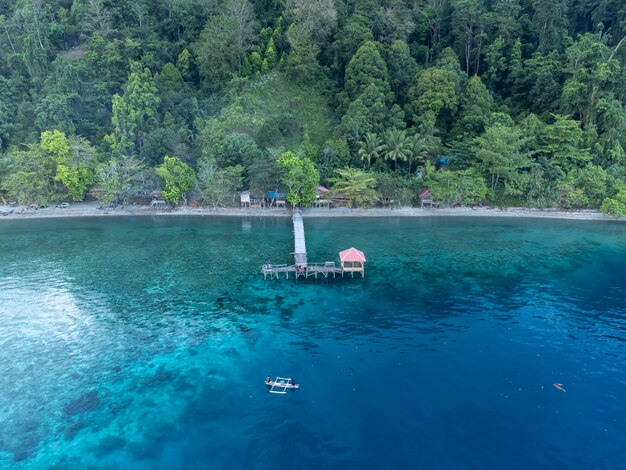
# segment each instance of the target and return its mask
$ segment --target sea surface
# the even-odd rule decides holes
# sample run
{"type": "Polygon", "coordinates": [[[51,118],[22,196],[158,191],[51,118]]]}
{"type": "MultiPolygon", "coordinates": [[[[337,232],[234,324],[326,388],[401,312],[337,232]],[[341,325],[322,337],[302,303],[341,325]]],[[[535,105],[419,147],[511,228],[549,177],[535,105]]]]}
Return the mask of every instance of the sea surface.
{"type": "Polygon", "coordinates": [[[146,217],[5,221],[0,224],[0,468],[118,469],[357,469],[424,468],[447,469],[626,468],[626,223],[519,219],[444,218],[304,219],[310,261],[336,260],[339,250],[355,246],[367,255],[365,279],[262,281],[260,264],[290,262],[294,239],[289,218],[146,217]],[[294,377],[302,389],[282,396],[269,394],[263,383],[267,376],[294,377]]]}

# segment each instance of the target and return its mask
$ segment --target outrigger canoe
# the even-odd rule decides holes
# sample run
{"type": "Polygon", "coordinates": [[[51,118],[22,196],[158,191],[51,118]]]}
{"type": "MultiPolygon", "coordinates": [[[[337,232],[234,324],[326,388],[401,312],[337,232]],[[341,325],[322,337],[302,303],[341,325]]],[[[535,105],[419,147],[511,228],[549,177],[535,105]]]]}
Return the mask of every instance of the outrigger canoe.
{"type": "Polygon", "coordinates": [[[296,383],[294,379],[290,378],[278,377],[274,380],[272,380],[268,377],[265,381],[265,385],[269,388],[269,392],[277,394],[286,394],[288,390],[295,390],[299,389],[299,384],[296,383]]]}

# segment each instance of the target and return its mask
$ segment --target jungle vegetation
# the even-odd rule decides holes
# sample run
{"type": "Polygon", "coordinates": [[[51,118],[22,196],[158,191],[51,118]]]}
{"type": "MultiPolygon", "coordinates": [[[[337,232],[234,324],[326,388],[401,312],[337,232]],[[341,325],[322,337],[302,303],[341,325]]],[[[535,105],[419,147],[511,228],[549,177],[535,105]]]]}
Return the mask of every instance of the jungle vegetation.
{"type": "Polygon", "coordinates": [[[489,200],[492,204],[571,208],[599,208],[614,215],[626,215],[626,2],[617,0],[0,0],[0,196],[36,204],[96,197],[107,203],[130,200],[138,191],[159,188],[174,203],[195,189],[206,205],[230,204],[233,191],[248,189],[289,191],[294,202],[310,203],[317,180],[360,205],[410,204],[424,187],[430,188],[434,199],[448,205],[467,205],[489,200]]]}

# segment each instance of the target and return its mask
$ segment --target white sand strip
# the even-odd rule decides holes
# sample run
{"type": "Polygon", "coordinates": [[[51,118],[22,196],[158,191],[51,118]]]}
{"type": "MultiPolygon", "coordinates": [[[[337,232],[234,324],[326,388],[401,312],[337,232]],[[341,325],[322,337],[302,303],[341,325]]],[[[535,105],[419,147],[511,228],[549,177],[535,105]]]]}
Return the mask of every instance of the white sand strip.
{"type": "MultiPolygon", "coordinates": [[[[99,202],[85,202],[83,203],[72,203],[69,208],[49,208],[36,210],[23,206],[11,207],[15,212],[7,216],[0,216],[0,222],[13,220],[43,218],[93,217],[120,216],[152,216],[156,217],[171,216],[222,216],[245,217],[291,217],[292,213],[290,209],[238,208],[197,208],[179,207],[175,211],[165,210],[156,210],[146,205],[130,205],[113,208],[98,209],[99,202]]],[[[397,209],[387,208],[360,209],[338,208],[306,209],[302,211],[303,217],[425,217],[447,216],[541,218],[585,220],[616,220],[596,210],[561,211],[553,209],[508,208],[504,209],[475,207],[445,208],[419,208],[406,207],[397,209]]],[[[8,206],[2,206],[0,209],[7,210],[8,206]]],[[[618,219],[623,222],[626,218],[618,219]]]]}

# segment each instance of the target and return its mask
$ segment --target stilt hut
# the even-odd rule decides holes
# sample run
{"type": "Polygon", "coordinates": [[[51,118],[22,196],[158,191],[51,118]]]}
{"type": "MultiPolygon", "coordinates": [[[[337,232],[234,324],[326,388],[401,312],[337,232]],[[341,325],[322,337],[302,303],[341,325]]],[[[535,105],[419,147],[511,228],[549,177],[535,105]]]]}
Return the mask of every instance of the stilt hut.
{"type": "Polygon", "coordinates": [[[250,207],[250,191],[243,191],[240,193],[240,197],[241,207],[250,207]]]}
{"type": "Polygon", "coordinates": [[[355,272],[363,274],[362,275],[364,278],[364,263],[367,261],[363,252],[357,249],[352,247],[339,253],[339,258],[340,258],[342,277],[344,272],[349,272],[353,277],[355,272]]]}

